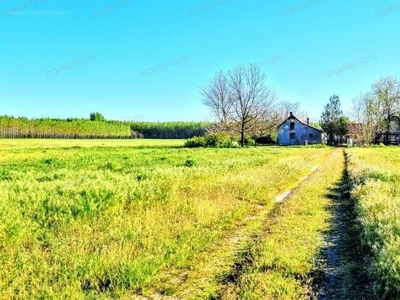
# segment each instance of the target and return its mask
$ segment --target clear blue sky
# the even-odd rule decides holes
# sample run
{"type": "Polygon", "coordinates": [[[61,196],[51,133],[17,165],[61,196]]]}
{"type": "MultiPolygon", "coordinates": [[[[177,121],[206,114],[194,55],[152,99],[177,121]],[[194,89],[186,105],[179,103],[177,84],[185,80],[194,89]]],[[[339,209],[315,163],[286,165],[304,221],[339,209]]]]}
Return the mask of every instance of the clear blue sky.
{"type": "Polygon", "coordinates": [[[339,94],[344,111],[350,105],[351,99],[362,91],[368,90],[372,82],[384,75],[400,76],[400,3],[391,1],[312,0],[308,1],[224,0],[159,1],[153,0],[110,0],[82,1],[30,0],[12,1],[2,0],[0,4],[0,114],[33,117],[88,117],[91,112],[99,111],[108,119],[141,119],[150,121],[199,120],[209,119],[209,113],[201,103],[198,90],[219,70],[228,70],[241,63],[259,63],[267,77],[269,85],[274,87],[280,100],[298,102],[314,121],[318,119],[331,94],[339,94]]]}

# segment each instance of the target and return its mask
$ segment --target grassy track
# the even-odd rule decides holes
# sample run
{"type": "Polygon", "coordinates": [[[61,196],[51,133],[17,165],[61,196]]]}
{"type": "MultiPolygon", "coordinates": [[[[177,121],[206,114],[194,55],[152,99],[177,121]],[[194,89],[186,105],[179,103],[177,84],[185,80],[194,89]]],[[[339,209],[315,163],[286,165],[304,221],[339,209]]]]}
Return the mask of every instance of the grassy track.
{"type": "Polygon", "coordinates": [[[54,140],[49,144],[24,146],[25,140],[14,141],[0,149],[0,242],[2,271],[0,275],[0,298],[30,299],[35,298],[101,299],[173,294],[183,295],[181,287],[192,287],[197,283],[192,295],[207,297],[217,296],[221,287],[219,280],[229,274],[231,265],[237,258],[235,242],[246,245],[248,238],[240,238],[249,230],[257,233],[259,210],[270,211],[274,196],[295,185],[313,166],[322,162],[328,153],[329,149],[301,148],[203,149],[116,147],[106,141],[104,145],[82,145],[54,146],[54,140]],[[214,268],[206,269],[213,265],[210,258],[222,261],[214,268]],[[232,244],[222,243],[229,238],[232,244]],[[238,227],[244,230],[238,235],[238,227]],[[200,274],[191,270],[201,270],[200,274]]]}
{"type": "Polygon", "coordinates": [[[323,232],[329,229],[329,219],[331,215],[329,208],[331,204],[328,194],[329,189],[334,188],[342,175],[343,167],[343,159],[341,151],[336,150],[326,162],[312,175],[297,188],[283,203],[278,205],[264,223],[261,230],[254,236],[246,251],[242,255],[241,260],[236,263],[235,267],[241,267],[233,271],[236,275],[222,287],[220,299],[302,299],[310,298],[309,284],[322,243],[323,232]]]}

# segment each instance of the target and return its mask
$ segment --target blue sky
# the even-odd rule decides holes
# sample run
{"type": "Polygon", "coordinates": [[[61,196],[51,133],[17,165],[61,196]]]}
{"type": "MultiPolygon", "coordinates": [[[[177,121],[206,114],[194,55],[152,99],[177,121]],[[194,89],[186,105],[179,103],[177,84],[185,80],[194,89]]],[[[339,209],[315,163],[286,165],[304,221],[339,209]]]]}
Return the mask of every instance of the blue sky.
{"type": "Polygon", "coordinates": [[[345,111],[350,107],[351,99],[369,88],[374,81],[385,75],[400,76],[400,41],[398,33],[400,26],[400,3],[391,1],[299,0],[276,1],[254,0],[194,0],[188,1],[124,0],[70,1],[36,0],[6,1],[0,2],[0,115],[65,118],[70,117],[89,117],[90,112],[99,111],[108,119],[159,121],[186,120],[206,120],[210,118],[207,108],[201,104],[199,90],[218,70],[229,70],[238,64],[258,63],[267,76],[268,85],[275,88],[279,100],[299,102],[312,119],[318,120],[331,95],[338,93],[345,111]]]}

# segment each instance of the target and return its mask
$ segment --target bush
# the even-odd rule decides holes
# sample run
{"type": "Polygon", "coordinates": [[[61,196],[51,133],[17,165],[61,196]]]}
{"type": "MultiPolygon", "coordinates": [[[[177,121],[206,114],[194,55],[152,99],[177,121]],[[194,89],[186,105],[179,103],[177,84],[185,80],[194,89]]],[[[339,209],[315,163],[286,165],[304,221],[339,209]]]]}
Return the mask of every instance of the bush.
{"type": "Polygon", "coordinates": [[[210,134],[204,137],[194,137],[189,139],[185,142],[184,146],[189,148],[204,147],[225,148],[234,148],[239,146],[238,142],[233,139],[228,135],[224,133],[219,133],[215,134],[210,134]]]}
{"type": "Polygon", "coordinates": [[[269,135],[257,138],[255,140],[257,144],[270,145],[275,145],[277,142],[277,138],[276,134],[271,134],[269,135]]]}
{"type": "MultiPolygon", "coordinates": [[[[256,145],[256,141],[252,138],[250,136],[246,136],[244,142],[245,146],[254,146],[256,145]]],[[[240,144],[240,141],[239,142],[240,144]]]]}
{"type": "Polygon", "coordinates": [[[196,137],[190,138],[185,142],[184,147],[191,148],[207,147],[206,146],[206,138],[204,137],[200,137],[194,136],[196,137]]]}

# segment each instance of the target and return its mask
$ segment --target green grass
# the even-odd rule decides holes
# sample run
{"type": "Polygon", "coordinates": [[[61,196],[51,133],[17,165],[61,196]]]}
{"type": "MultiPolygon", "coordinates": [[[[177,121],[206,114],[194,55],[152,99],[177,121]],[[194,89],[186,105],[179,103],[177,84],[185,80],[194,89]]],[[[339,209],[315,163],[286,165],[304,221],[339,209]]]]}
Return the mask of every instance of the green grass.
{"type": "Polygon", "coordinates": [[[307,173],[312,166],[323,161],[330,150],[311,148],[190,149],[167,147],[141,147],[131,147],[136,141],[129,140],[107,141],[68,141],[2,140],[0,150],[0,262],[2,269],[0,276],[0,298],[30,299],[35,298],[104,299],[168,293],[180,295],[183,291],[180,287],[191,287],[194,296],[209,297],[217,295],[221,277],[236,257],[235,246],[227,253],[222,242],[236,233],[246,217],[253,214],[257,207],[265,207],[265,212],[270,210],[274,196],[291,186],[307,173]],[[211,258],[222,261],[218,267],[191,272],[200,266],[210,266],[211,258]],[[181,284],[173,284],[175,275],[179,277],[184,274],[181,284]],[[191,283],[200,283],[197,287],[191,283]]]}
{"type": "Polygon", "coordinates": [[[222,299],[306,299],[310,297],[310,284],[316,265],[316,260],[320,253],[323,237],[323,232],[328,230],[330,226],[329,219],[331,215],[330,209],[331,201],[327,192],[336,187],[341,177],[343,169],[343,157],[340,150],[336,150],[330,158],[312,175],[297,188],[283,203],[278,205],[263,225],[262,229],[254,237],[252,242],[248,244],[247,251],[242,254],[241,269],[235,282],[226,285],[222,294],[222,299]]]}
{"type": "Polygon", "coordinates": [[[375,148],[347,150],[349,161],[349,175],[352,189],[351,194],[354,205],[356,220],[358,225],[359,237],[362,250],[361,254],[364,258],[363,267],[371,282],[366,288],[372,293],[379,295],[381,299],[398,299],[400,295],[400,198],[400,162],[399,158],[400,149],[396,147],[379,147],[375,148]]]}
{"type": "Polygon", "coordinates": [[[114,140],[106,139],[0,139],[0,149],[16,149],[39,148],[81,147],[178,147],[183,146],[185,140],[175,139],[112,139],[114,140]]]}

